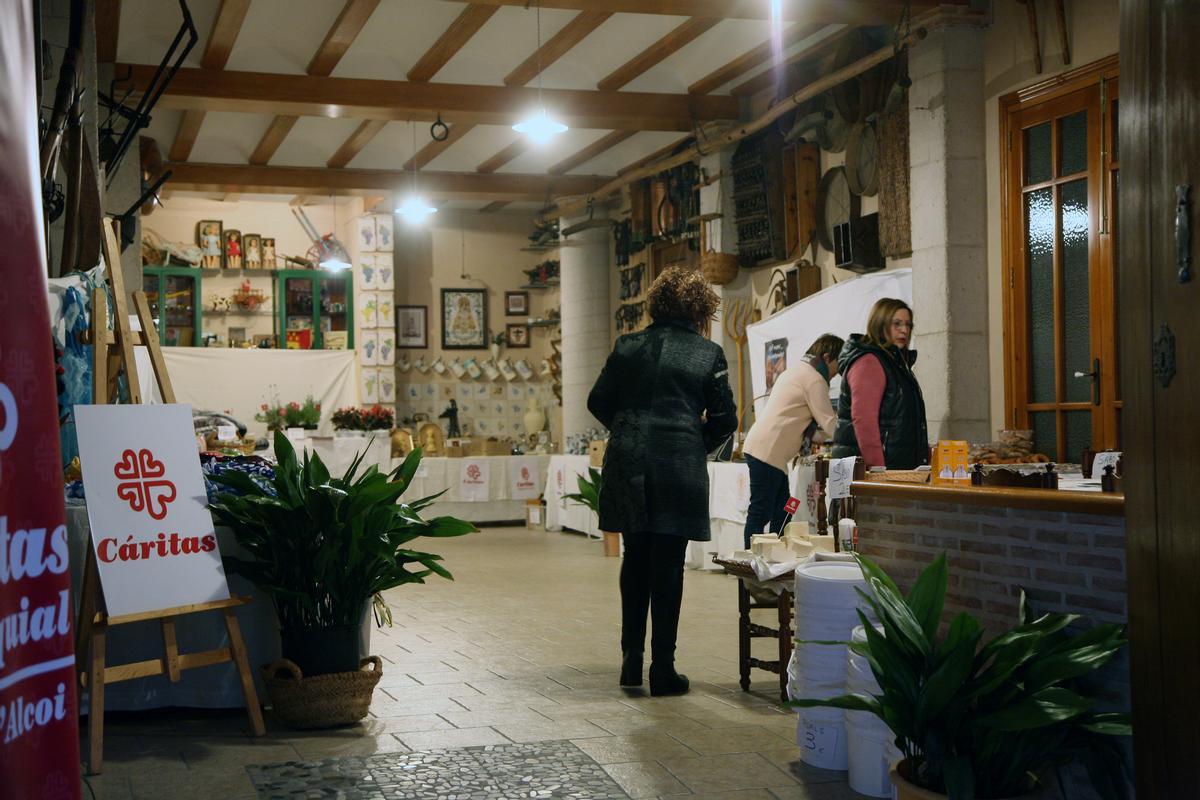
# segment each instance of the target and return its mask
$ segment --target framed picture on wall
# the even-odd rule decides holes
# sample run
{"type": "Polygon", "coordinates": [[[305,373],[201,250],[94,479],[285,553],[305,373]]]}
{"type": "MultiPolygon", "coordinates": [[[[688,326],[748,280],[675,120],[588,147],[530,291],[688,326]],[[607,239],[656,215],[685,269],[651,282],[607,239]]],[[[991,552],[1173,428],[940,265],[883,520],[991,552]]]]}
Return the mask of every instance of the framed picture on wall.
{"type": "Polygon", "coordinates": [[[396,339],[396,348],[401,349],[428,349],[428,339],[427,335],[428,325],[427,316],[428,310],[427,306],[415,305],[401,305],[395,307],[395,314],[397,330],[396,339]]]}
{"type": "Polygon", "coordinates": [[[765,349],[765,365],[766,387],[769,393],[777,379],[787,369],[787,351],[788,341],[785,337],[767,342],[765,349]]]}
{"type": "Polygon", "coordinates": [[[524,323],[509,323],[505,325],[507,345],[510,348],[530,348],[529,329],[524,323]]]}
{"type": "Polygon", "coordinates": [[[487,289],[456,289],[443,288],[441,292],[442,349],[486,349],[488,345],[487,289]]]}
{"type": "Polygon", "coordinates": [[[505,313],[509,316],[527,316],[529,312],[529,293],[525,291],[509,291],[505,293],[505,313]]]}

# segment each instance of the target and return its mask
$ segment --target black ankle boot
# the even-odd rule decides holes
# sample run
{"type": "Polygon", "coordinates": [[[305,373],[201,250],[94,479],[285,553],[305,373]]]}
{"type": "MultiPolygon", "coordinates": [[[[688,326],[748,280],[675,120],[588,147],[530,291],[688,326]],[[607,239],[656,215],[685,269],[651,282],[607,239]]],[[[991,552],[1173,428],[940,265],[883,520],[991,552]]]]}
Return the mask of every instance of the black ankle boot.
{"type": "Polygon", "coordinates": [[[642,674],[643,666],[643,653],[639,651],[624,652],[620,680],[620,687],[640,687],[643,682],[642,674]]]}
{"type": "Polygon", "coordinates": [[[688,693],[690,683],[687,677],[676,672],[673,663],[660,663],[656,662],[651,664],[649,672],[650,695],[655,696],[677,695],[688,693]]]}

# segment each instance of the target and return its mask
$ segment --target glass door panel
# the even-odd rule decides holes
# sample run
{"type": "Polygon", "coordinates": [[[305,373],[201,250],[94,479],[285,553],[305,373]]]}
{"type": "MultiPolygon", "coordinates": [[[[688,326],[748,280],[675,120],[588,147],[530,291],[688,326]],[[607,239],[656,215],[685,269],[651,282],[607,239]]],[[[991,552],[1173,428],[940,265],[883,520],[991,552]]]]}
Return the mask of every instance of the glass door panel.
{"type": "Polygon", "coordinates": [[[191,276],[165,275],[162,281],[162,313],[159,317],[159,327],[162,334],[162,343],[166,346],[194,346],[197,332],[196,324],[197,312],[197,279],[191,276]]]}
{"type": "Polygon", "coordinates": [[[289,277],[284,279],[284,303],[283,308],[286,343],[287,349],[312,349],[315,345],[313,325],[314,313],[313,280],[307,277],[289,277]]]}
{"type": "Polygon", "coordinates": [[[320,297],[319,320],[321,335],[321,345],[323,349],[347,349],[349,345],[349,324],[350,316],[348,282],[345,276],[327,277],[319,279],[320,297]]]}

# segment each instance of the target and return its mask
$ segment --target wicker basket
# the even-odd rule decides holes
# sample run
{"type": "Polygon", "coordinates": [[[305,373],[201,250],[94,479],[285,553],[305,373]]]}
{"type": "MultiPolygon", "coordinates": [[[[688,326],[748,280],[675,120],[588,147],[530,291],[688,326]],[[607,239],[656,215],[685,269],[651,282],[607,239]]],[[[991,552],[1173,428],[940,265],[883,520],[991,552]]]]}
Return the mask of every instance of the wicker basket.
{"type": "Polygon", "coordinates": [[[704,253],[701,259],[701,271],[706,280],[715,285],[723,285],[732,282],[738,276],[739,262],[735,255],[719,252],[709,251],[704,253]]]}
{"type": "Polygon", "coordinates": [[[275,715],[289,727],[304,729],[328,728],[356,723],[367,715],[374,689],[382,675],[382,660],[377,656],[370,656],[361,660],[360,670],[322,675],[305,678],[295,662],[282,658],[262,667],[261,671],[275,715]]]}

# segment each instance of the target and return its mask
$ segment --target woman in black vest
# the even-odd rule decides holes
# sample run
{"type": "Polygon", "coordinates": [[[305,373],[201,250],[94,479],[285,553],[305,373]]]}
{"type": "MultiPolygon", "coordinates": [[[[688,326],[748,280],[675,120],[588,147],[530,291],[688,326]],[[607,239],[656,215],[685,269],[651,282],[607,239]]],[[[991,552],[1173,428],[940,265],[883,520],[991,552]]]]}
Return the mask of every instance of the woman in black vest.
{"type": "Polygon", "coordinates": [[[850,335],[838,357],[839,371],[844,377],[838,407],[838,422],[834,438],[834,458],[862,456],[867,467],[884,466],[890,469],[912,469],[929,462],[929,448],[925,407],[919,384],[912,369],[918,353],[908,348],[913,330],[912,309],[903,300],[884,298],[876,302],[870,313],[865,335],[850,335]]]}
{"type": "Polygon", "coordinates": [[[661,274],[650,289],[647,302],[653,322],[647,329],[619,338],[590,394],[587,408],[611,433],[604,460],[599,519],[601,530],[622,532],[625,546],[620,582],[622,601],[622,652],[621,686],[641,686],[648,612],[652,614],[652,659],[648,678],[652,695],[682,694],[688,690],[688,679],[674,670],[674,658],[682,593],[684,559],[689,540],[709,541],[707,453],[715,449],[738,427],[724,351],[701,334],[719,306],[719,299],[699,273],[672,267],[661,274]]]}

